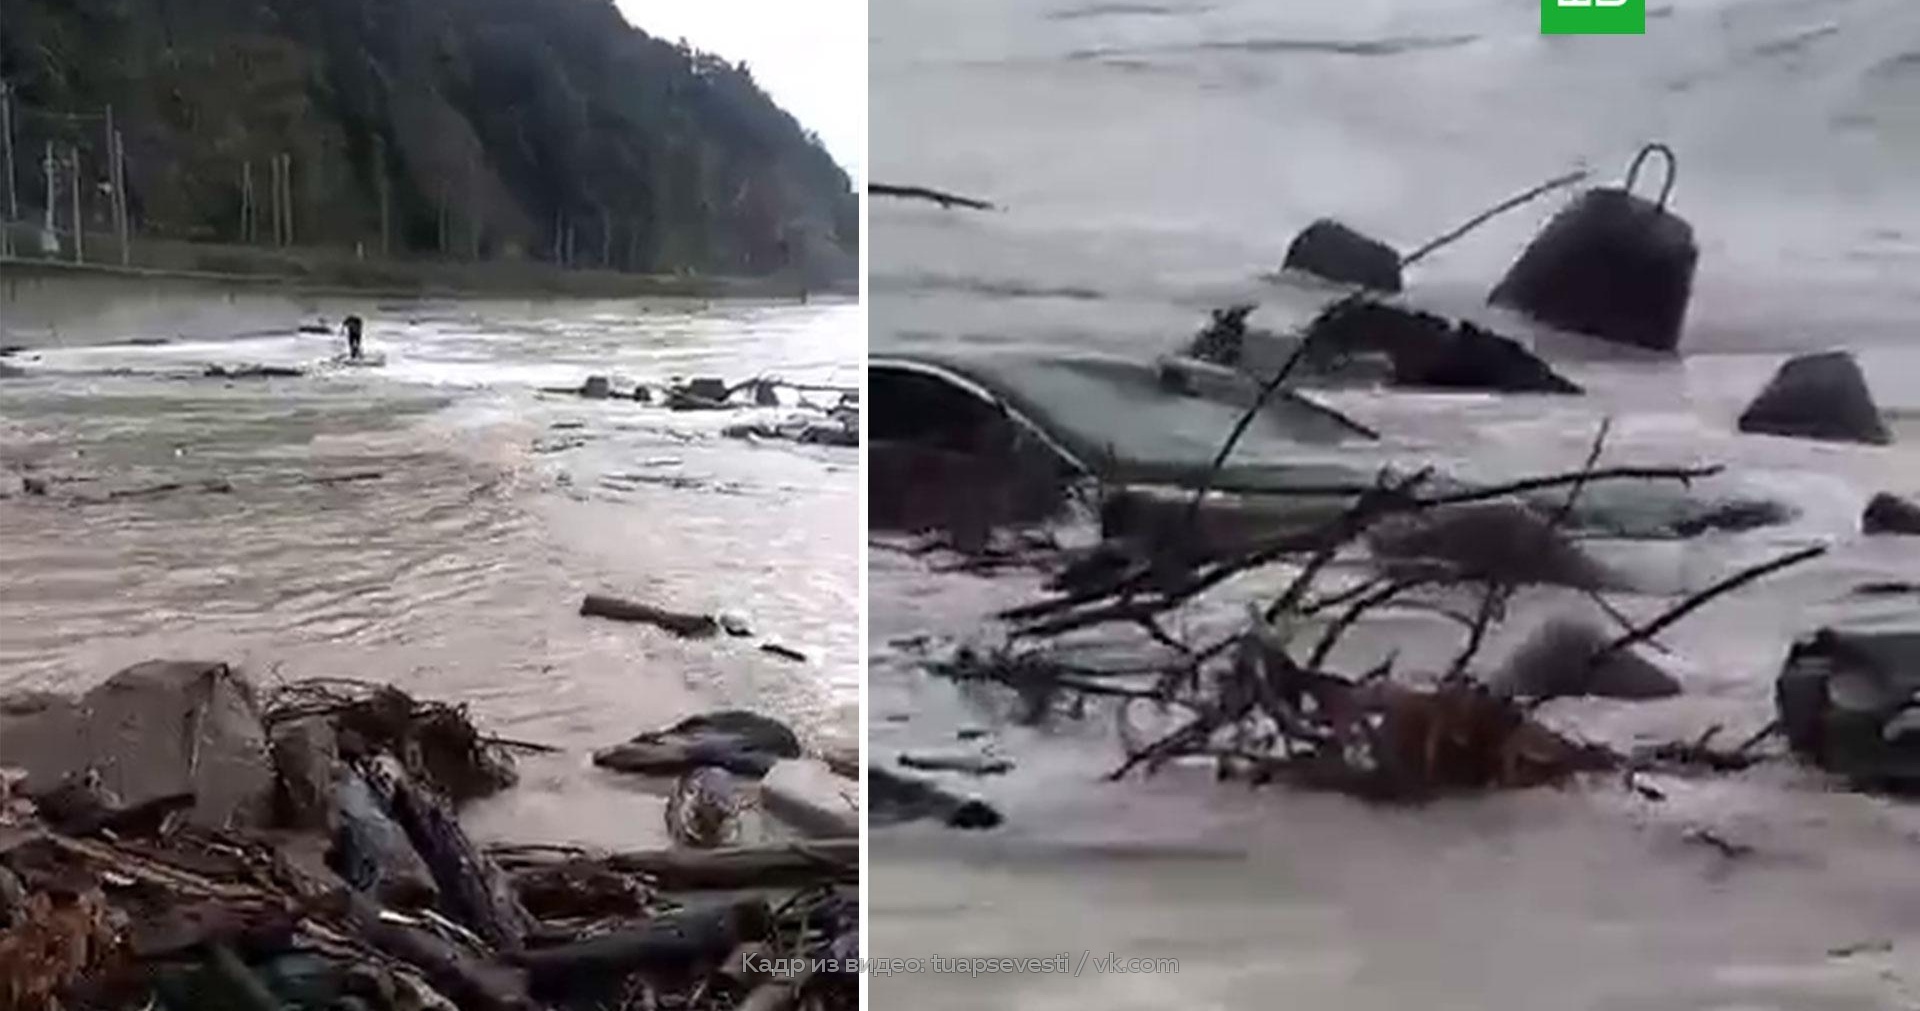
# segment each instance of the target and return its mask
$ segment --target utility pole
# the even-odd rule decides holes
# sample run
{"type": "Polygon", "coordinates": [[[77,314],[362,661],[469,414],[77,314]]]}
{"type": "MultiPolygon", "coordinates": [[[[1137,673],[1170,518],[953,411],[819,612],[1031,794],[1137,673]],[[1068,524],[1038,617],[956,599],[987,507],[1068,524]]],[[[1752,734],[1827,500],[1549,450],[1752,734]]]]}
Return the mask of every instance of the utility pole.
{"type": "Polygon", "coordinates": [[[46,187],[46,198],[44,204],[44,230],[46,234],[54,234],[56,229],[57,164],[55,159],[53,142],[49,141],[45,143],[45,151],[43,163],[43,177],[46,187]]]}
{"type": "Polygon", "coordinates": [[[482,237],[481,229],[478,166],[478,156],[470,151],[468,163],[468,190],[470,245],[470,259],[476,263],[480,258],[482,237]]]}
{"type": "Polygon", "coordinates": [[[11,88],[4,80],[0,80],[0,147],[3,147],[6,182],[7,212],[4,222],[0,222],[0,255],[10,255],[12,251],[12,226],[19,216],[12,118],[11,88]]]}
{"type": "Polygon", "coordinates": [[[383,258],[390,258],[392,253],[391,232],[391,196],[384,138],[375,137],[375,168],[380,210],[381,236],[381,249],[383,258]]]}
{"type": "Polygon", "coordinates": [[[282,154],[284,165],[282,172],[284,193],[284,211],[286,223],[286,245],[290,247],[296,245],[295,224],[295,203],[293,195],[292,178],[293,161],[291,154],[282,154]]]}
{"type": "Polygon", "coordinates": [[[255,242],[254,215],[254,206],[255,198],[251,160],[243,161],[240,185],[241,194],[240,241],[244,244],[251,244],[255,242]]]}
{"type": "Polygon", "coordinates": [[[563,237],[565,225],[564,212],[556,210],[554,221],[552,259],[556,266],[564,266],[563,255],[563,237]]]}
{"type": "Polygon", "coordinates": [[[70,145],[69,150],[71,177],[74,240],[73,245],[74,263],[84,264],[84,230],[85,224],[82,214],[82,198],[80,168],[80,157],[77,145],[70,145]]]}
{"type": "Polygon", "coordinates": [[[106,108],[106,129],[105,133],[109,182],[111,193],[111,213],[115,234],[120,246],[122,266],[131,265],[124,197],[124,176],[120,134],[116,127],[113,107],[109,104],[106,108]]]}
{"type": "Polygon", "coordinates": [[[281,212],[281,164],[279,155],[275,153],[270,162],[270,196],[274,243],[276,248],[284,246],[283,219],[281,212]]]}
{"type": "MultiPolygon", "coordinates": [[[[6,175],[7,211],[4,219],[0,219],[0,256],[11,255],[13,239],[12,228],[18,216],[18,204],[16,191],[10,87],[4,79],[0,79],[0,144],[4,149],[4,167],[6,175]]],[[[0,40],[4,40],[4,8],[0,6],[0,40]]]]}
{"type": "Polygon", "coordinates": [[[125,142],[123,133],[115,132],[115,153],[118,176],[116,191],[119,196],[119,210],[124,254],[130,263],[131,237],[130,194],[127,179],[125,142]]]}
{"type": "Polygon", "coordinates": [[[603,206],[602,211],[603,244],[601,266],[603,270],[610,270],[612,266],[611,261],[613,238],[613,227],[610,215],[603,206]]]}

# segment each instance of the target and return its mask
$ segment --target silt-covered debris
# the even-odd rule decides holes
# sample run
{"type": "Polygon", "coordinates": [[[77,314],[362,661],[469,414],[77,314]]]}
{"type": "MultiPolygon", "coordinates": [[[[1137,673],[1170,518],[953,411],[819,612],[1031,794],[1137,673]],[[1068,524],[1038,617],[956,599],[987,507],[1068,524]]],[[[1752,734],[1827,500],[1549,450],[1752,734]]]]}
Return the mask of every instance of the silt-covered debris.
{"type": "Polygon", "coordinates": [[[458,805],[511,786],[513,744],[480,734],[462,708],[417,700],[391,687],[342,680],[299,682],[258,700],[249,681],[220,663],[161,663],[132,668],[78,699],[39,695],[0,699],[0,797],[0,1010],[270,1008],[382,1011],[392,1009],[854,1007],[857,999],[850,976],[769,978],[759,958],[851,956],[857,945],[857,841],[847,841],[606,855],[573,850],[489,852],[459,825],[458,805]]]}

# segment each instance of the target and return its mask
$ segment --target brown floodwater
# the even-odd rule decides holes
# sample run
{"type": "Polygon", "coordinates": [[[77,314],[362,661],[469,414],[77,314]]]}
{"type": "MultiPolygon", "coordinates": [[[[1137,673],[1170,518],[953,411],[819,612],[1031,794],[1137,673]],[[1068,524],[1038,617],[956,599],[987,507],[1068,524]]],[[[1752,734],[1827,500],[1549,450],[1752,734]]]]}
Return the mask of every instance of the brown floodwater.
{"type": "MultiPolygon", "coordinates": [[[[743,413],[682,414],[630,401],[594,401],[537,392],[601,372],[622,385],[698,375],[856,384],[864,330],[857,305],[445,302],[379,304],[253,299],[215,314],[174,314],[144,333],[134,312],[102,312],[97,288],[68,307],[79,325],[57,330],[61,293],[41,290],[4,342],[34,345],[8,359],[26,375],[0,381],[0,688],[81,689],[143,659],[196,657],[237,663],[264,684],[309,677],[361,677],[468,704],[489,730],[563,749],[522,762],[523,786],[471,812],[476,830],[491,837],[643,846],[661,837],[659,787],[592,770],[589,752],[702,707],[753,707],[791,721],[806,739],[849,739],[858,732],[858,451],[742,442],[719,434],[743,413]],[[583,593],[621,593],[683,610],[738,613],[757,637],[684,642],[653,629],[580,618],[583,593]],[[339,339],[295,327],[352,311],[369,317],[369,348],[387,358],[381,368],[334,368],[339,339]],[[209,363],[300,366],[304,377],[226,382],[200,377],[209,363]],[[801,650],[805,664],[761,653],[762,641],[801,650]],[[22,494],[25,478],[45,482],[46,496],[22,494]]],[[[744,411],[779,417],[793,406],[744,411]]]]}

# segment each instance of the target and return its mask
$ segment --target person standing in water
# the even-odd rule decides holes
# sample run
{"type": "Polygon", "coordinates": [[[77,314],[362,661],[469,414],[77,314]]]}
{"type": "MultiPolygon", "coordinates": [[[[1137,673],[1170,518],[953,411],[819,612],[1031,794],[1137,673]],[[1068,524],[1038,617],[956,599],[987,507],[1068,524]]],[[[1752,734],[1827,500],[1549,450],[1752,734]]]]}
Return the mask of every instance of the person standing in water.
{"type": "Polygon", "coordinates": [[[350,315],[344,320],[343,327],[348,343],[348,356],[350,360],[360,360],[362,356],[362,335],[363,321],[356,315],[350,315]]]}

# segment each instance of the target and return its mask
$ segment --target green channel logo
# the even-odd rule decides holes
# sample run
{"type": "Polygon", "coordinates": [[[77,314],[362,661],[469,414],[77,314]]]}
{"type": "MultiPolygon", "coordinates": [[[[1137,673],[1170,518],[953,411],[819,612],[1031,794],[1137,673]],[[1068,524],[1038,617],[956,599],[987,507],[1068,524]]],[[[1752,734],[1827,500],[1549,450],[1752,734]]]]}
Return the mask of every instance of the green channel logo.
{"type": "Polygon", "coordinates": [[[1541,33],[1548,35],[1637,35],[1646,33],[1646,0],[1541,0],[1541,33]]]}

